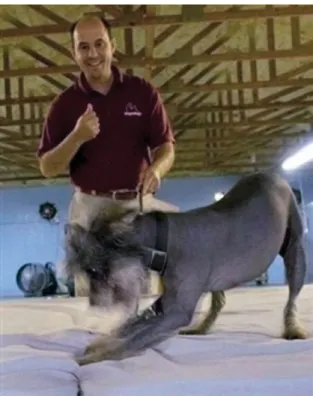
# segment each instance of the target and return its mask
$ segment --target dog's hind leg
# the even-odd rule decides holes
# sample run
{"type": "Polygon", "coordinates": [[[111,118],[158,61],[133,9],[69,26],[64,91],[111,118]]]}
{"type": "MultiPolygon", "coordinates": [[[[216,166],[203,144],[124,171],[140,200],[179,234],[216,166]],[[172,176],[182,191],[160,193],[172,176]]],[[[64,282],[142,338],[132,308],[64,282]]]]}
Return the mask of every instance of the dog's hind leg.
{"type": "Polygon", "coordinates": [[[283,338],[291,340],[292,339],[305,339],[306,337],[305,332],[298,322],[296,308],[296,300],[303,286],[305,273],[306,263],[304,247],[302,241],[296,239],[288,248],[284,256],[284,261],[286,269],[286,276],[289,288],[289,295],[288,300],[284,309],[284,325],[283,338]]]}
{"type": "Polygon", "coordinates": [[[181,330],[178,334],[185,335],[202,335],[207,334],[215,322],[221,311],[225,305],[226,301],[224,291],[219,291],[217,292],[212,292],[211,301],[211,306],[209,312],[197,326],[191,329],[181,330]]]}
{"type": "Polygon", "coordinates": [[[283,245],[279,254],[283,257],[289,290],[289,297],[284,309],[284,325],[283,338],[290,340],[295,339],[305,339],[306,335],[304,330],[298,322],[296,307],[296,300],[303,286],[305,277],[307,263],[306,262],[305,250],[303,240],[303,235],[301,219],[299,214],[295,205],[291,205],[291,212],[288,227],[283,245]]]}

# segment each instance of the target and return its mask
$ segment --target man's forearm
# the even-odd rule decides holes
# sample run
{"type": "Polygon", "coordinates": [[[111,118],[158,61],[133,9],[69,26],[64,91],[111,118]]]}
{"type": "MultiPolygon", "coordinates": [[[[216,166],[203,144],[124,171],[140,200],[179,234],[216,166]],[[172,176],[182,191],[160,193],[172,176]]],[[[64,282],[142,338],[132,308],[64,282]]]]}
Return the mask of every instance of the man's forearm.
{"type": "Polygon", "coordinates": [[[82,143],[72,131],[58,146],[43,155],[39,160],[40,165],[40,169],[43,175],[47,178],[56,176],[60,174],[66,170],[70,162],[80,147],[82,143]]]}
{"type": "Polygon", "coordinates": [[[153,157],[152,166],[156,168],[157,169],[159,173],[161,178],[165,176],[169,171],[173,165],[175,158],[175,152],[173,143],[169,142],[167,142],[160,146],[156,149],[153,152],[153,157]]]}

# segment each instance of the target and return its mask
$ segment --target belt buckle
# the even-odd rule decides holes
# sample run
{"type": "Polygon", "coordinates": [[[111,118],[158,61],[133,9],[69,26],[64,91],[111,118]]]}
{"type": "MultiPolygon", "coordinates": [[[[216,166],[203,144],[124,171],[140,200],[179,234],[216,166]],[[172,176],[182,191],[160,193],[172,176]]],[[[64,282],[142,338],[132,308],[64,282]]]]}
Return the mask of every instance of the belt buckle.
{"type": "Polygon", "coordinates": [[[126,195],[128,195],[129,199],[133,199],[130,197],[134,196],[133,200],[134,199],[135,199],[138,193],[135,189],[135,191],[131,190],[123,189],[125,190],[117,190],[111,191],[112,195],[112,199],[114,200],[118,200],[117,196],[119,195],[117,194],[121,194],[121,196],[126,195]]]}

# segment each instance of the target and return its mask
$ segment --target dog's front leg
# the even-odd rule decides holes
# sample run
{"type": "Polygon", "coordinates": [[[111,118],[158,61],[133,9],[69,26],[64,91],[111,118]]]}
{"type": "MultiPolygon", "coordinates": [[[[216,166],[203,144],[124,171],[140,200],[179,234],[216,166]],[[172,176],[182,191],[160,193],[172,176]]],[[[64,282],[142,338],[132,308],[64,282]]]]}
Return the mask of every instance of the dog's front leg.
{"type": "Polygon", "coordinates": [[[188,312],[182,309],[179,305],[176,305],[162,315],[148,318],[148,319],[139,318],[132,323],[128,328],[128,334],[123,338],[113,342],[105,337],[96,341],[96,343],[90,345],[85,356],[77,360],[81,365],[104,360],[118,360],[133,356],[144,351],[145,349],[153,347],[178,332],[180,328],[188,325],[192,317],[193,311],[188,312]]]}

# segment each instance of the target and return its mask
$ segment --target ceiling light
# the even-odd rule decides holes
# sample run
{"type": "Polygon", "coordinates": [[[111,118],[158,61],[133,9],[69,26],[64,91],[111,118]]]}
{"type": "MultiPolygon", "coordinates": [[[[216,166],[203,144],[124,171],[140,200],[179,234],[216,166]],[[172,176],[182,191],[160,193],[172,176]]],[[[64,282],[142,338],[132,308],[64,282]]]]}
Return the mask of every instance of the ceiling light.
{"type": "Polygon", "coordinates": [[[313,143],[312,143],[307,146],[301,149],[293,155],[288,158],[284,161],[282,165],[282,169],[287,170],[293,170],[313,160],[313,143]]]}
{"type": "Polygon", "coordinates": [[[218,201],[223,198],[224,194],[223,192],[218,192],[214,194],[214,200],[217,201],[218,201]]]}

